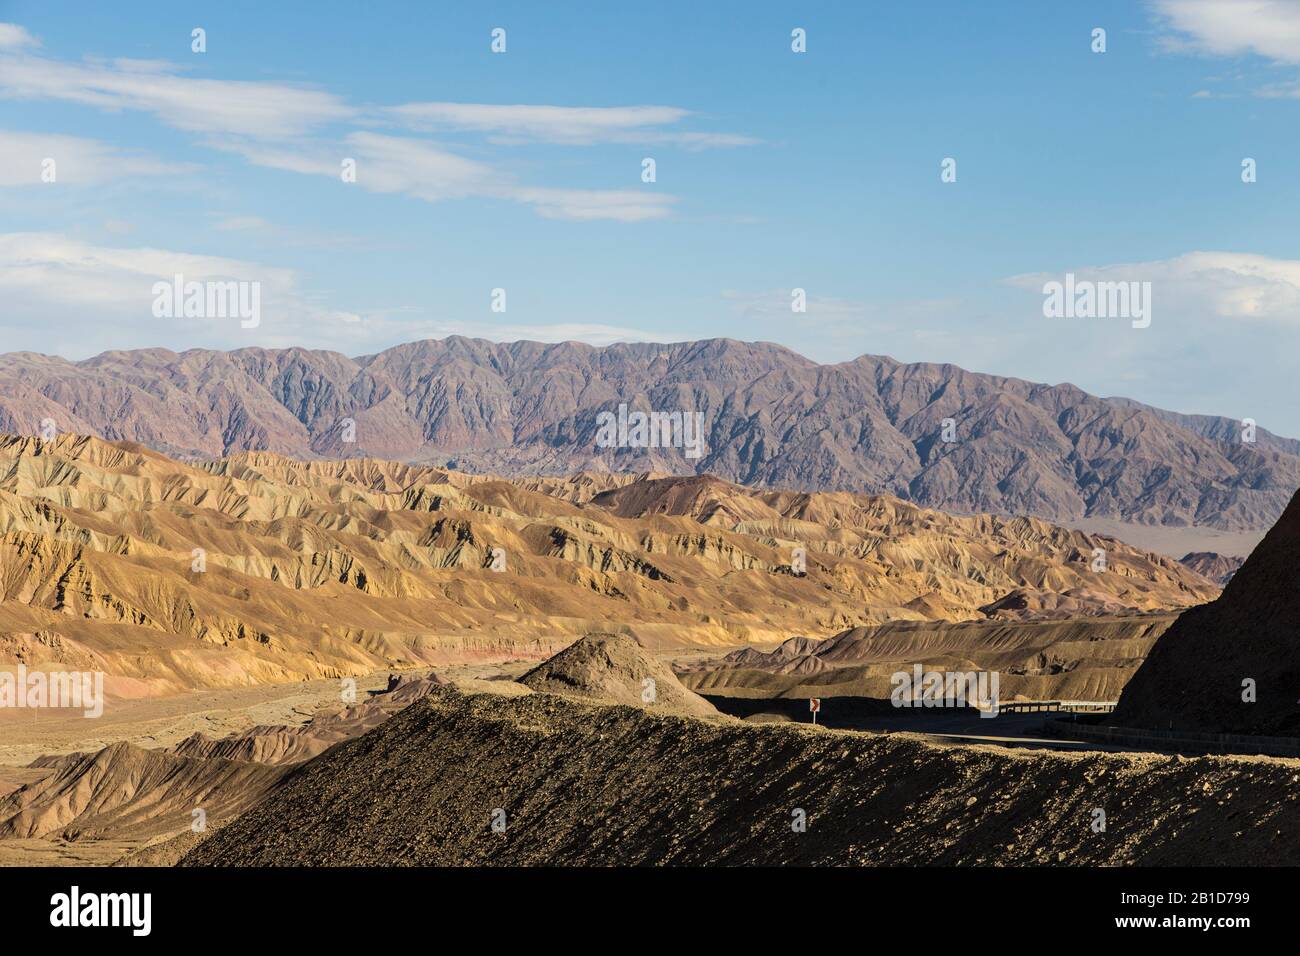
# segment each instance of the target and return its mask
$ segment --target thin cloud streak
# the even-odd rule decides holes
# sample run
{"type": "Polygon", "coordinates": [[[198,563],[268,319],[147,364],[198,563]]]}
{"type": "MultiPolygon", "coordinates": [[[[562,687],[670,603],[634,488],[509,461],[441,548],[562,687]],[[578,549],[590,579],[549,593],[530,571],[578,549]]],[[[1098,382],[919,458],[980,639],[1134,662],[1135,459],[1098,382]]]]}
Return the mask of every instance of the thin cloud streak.
{"type": "MultiPolygon", "coordinates": [[[[403,193],[430,203],[477,197],[522,203],[544,218],[583,222],[596,221],[641,222],[669,217],[677,197],[651,189],[597,189],[522,183],[490,162],[466,158],[430,140],[361,131],[324,135],[341,125],[389,118],[416,130],[440,128],[485,135],[498,144],[508,140],[580,145],[611,141],[673,144],[689,149],[746,145],[757,141],[727,134],[665,129],[692,115],[685,109],[667,106],[597,107],[423,103],[362,109],[329,92],[277,83],[205,79],[182,75],[180,68],[164,61],[123,59],[70,63],[32,53],[37,40],[17,24],[0,24],[0,99],[69,101],[109,111],[128,110],[147,112],[171,127],[200,135],[201,145],[240,156],[254,165],[307,175],[340,177],[342,160],[355,157],[358,167],[357,184],[374,193],[403,193]]],[[[82,147],[81,153],[93,159],[76,164],[81,170],[114,156],[82,147]]],[[[149,171],[137,158],[132,168],[149,171]]]]}
{"type": "Polygon", "coordinates": [[[123,151],[97,140],[65,135],[37,133],[0,129],[0,187],[11,186],[51,185],[43,178],[47,161],[52,161],[53,182],[65,185],[94,185],[116,179],[174,175],[192,172],[200,167],[194,165],[166,163],[149,155],[123,151]]]}
{"type": "Polygon", "coordinates": [[[652,143],[674,144],[694,148],[744,146],[759,143],[756,139],[731,134],[655,129],[679,123],[693,114],[684,109],[666,106],[594,107],[565,107],[546,105],[506,105],[429,102],[405,104],[385,109],[387,114],[410,129],[418,131],[457,130],[499,134],[517,140],[573,145],[590,145],[604,143],[652,143]]]}

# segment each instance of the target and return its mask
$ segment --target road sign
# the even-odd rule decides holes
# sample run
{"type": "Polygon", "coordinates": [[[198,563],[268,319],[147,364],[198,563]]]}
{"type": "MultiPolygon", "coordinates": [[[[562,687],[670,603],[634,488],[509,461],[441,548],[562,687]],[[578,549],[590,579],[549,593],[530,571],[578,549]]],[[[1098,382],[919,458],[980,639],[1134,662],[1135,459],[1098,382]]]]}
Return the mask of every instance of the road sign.
{"type": "Polygon", "coordinates": [[[812,714],[812,722],[816,725],[816,714],[820,711],[821,703],[820,698],[809,698],[809,709],[812,714]]]}

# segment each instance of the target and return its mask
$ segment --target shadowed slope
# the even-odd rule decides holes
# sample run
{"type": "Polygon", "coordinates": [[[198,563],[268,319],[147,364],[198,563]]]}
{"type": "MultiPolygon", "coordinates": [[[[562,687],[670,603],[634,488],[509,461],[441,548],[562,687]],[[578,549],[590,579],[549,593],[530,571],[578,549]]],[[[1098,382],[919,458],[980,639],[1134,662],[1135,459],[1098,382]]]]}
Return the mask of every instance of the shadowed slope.
{"type": "Polygon", "coordinates": [[[591,706],[547,695],[508,699],[443,695],[418,702],[370,734],[330,751],[304,766],[264,803],[219,831],[183,858],[182,865],[1038,864],[1197,863],[1276,864],[1300,862],[1297,764],[1220,758],[1183,759],[1150,755],[1064,754],[928,745],[906,735],[876,736],[792,727],[752,726],[658,715],[635,708],[591,706]],[[1107,810],[1107,832],[1090,829],[1095,807],[1107,810]],[[806,813],[806,833],[793,826],[806,813]],[[494,813],[505,831],[493,832],[494,813]]]}
{"type": "Polygon", "coordinates": [[[1300,496],[1298,492],[1280,519],[1228,583],[1221,596],[1213,603],[1186,611],[1158,641],[1127,687],[1110,721],[1114,725],[1203,732],[1227,732],[1292,736],[1300,735],[1300,496]],[[1254,703],[1243,700],[1244,682],[1254,681],[1257,698],[1254,703]]]}

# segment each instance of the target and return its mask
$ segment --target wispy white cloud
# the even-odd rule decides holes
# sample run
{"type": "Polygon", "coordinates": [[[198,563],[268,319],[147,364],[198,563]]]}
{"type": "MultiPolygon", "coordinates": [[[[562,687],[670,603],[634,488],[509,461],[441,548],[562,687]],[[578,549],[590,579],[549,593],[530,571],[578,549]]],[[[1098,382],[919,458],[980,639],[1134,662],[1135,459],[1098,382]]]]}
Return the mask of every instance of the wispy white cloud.
{"type": "Polygon", "coordinates": [[[518,324],[431,318],[415,306],[344,310],[321,302],[333,298],[305,288],[296,272],[247,260],[210,256],[150,247],[114,247],[98,245],[56,233],[0,233],[0,300],[6,304],[0,319],[7,347],[80,358],[108,349],[164,345],[233,348],[245,346],[288,347],[311,341],[314,347],[331,348],[356,356],[405,341],[456,334],[502,341],[530,340],[546,342],[579,341],[598,346],[620,341],[676,341],[685,338],[615,324],[571,322],[518,324]],[[262,322],[256,329],[243,329],[238,319],[155,318],[152,312],[154,283],[171,281],[178,273],[188,281],[253,281],[260,282],[262,322]],[[59,323],[50,324],[49,315],[60,315],[59,323]]]}
{"type": "MultiPolygon", "coordinates": [[[[1207,318],[1274,322],[1300,327],[1300,260],[1280,259],[1255,254],[1214,251],[1193,251],[1170,259],[1142,262],[1077,267],[1070,270],[1078,280],[1152,282],[1153,308],[1158,317],[1175,318],[1185,323],[1200,317],[1207,318]]],[[[1062,280],[1062,274],[1035,273],[1015,276],[1005,280],[1009,285],[1040,293],[1045,282],[1062,280]]]]}
{"type": "Polygon", "coordinates": [[[547,218],[579,221],[610,220],[633,222],[666,218],[677,198],[669,194],[647,191],[534,188],[512,188],[506,197],[529,204],[540,215],[547,218]]]}
{"type": "Polygon", "coordinates": [[[162,61],[118,60],[107,62],[71,63],[39,55],[30,49],[34,42],[22,27],[0,24],[0,98],[13,99],[70,101],[109,110],[134,110],[152,114],[168,125],[184,131],[278,139],[307,133],[326,124],[355,118],[359,112],[331,93],[278,83],[206,79],[182,75],[178,68],[162,61]]]}
{"type": "MultiPolygon", "coordinates": [[[[367,189],[383,193],[402,192],[430,202],[464,198],[475,195],[502,195],[509,189],[506,177],[487,164],[461,157],[427,141],[356,131],[347,137],[347,143],[358,162],[357,182],[367,189]]],[[[337,166],[330,172],[337,176],[337,166]]]]}
{"type": "Polygon", "coordinates": [[[292,272],[235,259],[192,254],[147,247],[122,248],[98,246],[57,233],[0,233],[0,293],[11,305],[17,301],[73,308],[91,307],[138,313],[142,317],[151,316],[152,284],[180,274],[197,281],[219,280],[260,281],[272,296],[288,294],[295,286],[292,272]]]}
{"type": "MultiPolygon", "coordinates": [[[[1300,3],[1295,0],[1154,0],[1153,5],[1163,28],[1158,41],[1169,52],[1218,57],[1258,56],[1277,66],[1300,65],[1300,3]]],[[[1300,98],[1300,77],[1280,80],[1270,79],[1253,89],[1253,95],[1265,98],[1300,98]]],[[[1232,95],[1202,88],[1192,95],[1197,99],[1226,98],[1232,95]]]]}
{"type": "Polygon", "coordinates": [[[405,193],[430,202],[476,196],[525,203],[545,217],[583,221],[601,219],[631,222],[666,217],[675,197],[657,191],[562,189],[518,185],[513,178],[486,164],[459,156],[428,141],[364,132],[351,133],[346,140],[357,158],[357,183],[372,191],[405,193]]]}
{"type": "Polygon", "coordinates": [[[1164,38],[1165,46],[1174,50],[1195,52],[1217,56],[1258,55],[1280,63],[1300,63],[1300,4],[1292,0],[1155,0],[1154,7],[1170,31],[1164,38]]]}
{"type": "MultiPolygon", "coordinates": [[[[496,142],[542,142],[577,145],[605,142],[666,143],[691,149],[752,144],[753,138],[676,128],[691,112],[672,106],[588,107],[428,103],[362,109],[329,92],[277,83],[204,79],[187,75],[177,65],[155,60],[111,59],[69,63],[35,53],[36,40],[20,26],[0,24],[0,99],[63,100],[112,111],[135,110],[150,113],[169,126],[199,135],[203,146],[237,154],[254,165],[307,175],[339,177],[344,157],[358,161],[357,184],[376,193],[403,193],[430,203],[475,197],[522,203],[543,217],[576,221],[640,222],[668,217],[678,198],[655,189],[598,189],[523,183],[492,161],[463,156],[441,144],[425,139],[359,130],[344,132],[337,127],[386,120],[418,130],[468,131],[496,142]]],[[[146,159],[90,153],[85,147],[74,166],[89,175],[92,168],[147,173],[146,159]]]]}
{"type": "Polygon", "coordinates": [[[0,300],[6,304],[0,322],[6,346],[79,358],[107,349],[163,345],[186,347],[198,344],[222,348],[299,345],[310,337],[326,342],[358,319],[355,314],[317,305],[302,289],[297,275],[291,270],[248,261],[148,247],[114,247],[98,245],[57,233],[0,233],[0,300]],[[172,282],[178,274],[187,282],[258,282],[261,323],[255,328],[243,329],[240,318],[195,317],[157,318],[153,313],[155,283],[172,282]]]}
{"type": "Polygon", "coordinates": [[[178,174],[192,171],[197,168],[191,164],[170,164],[147,155],[123,151],[100,141],[71,136],[6,130],[0,130],[0,186],[52,185],[42,178],[46,162],[53,160],[54,184],[71,185],[93,185],[116,179],[178,174]]]}
{"type": "Polygon", "coordinates": [[[661,129],[679,123],[693,114],[684,109],[666,106],[588,107],[565,107],[549,105],[508,105],[425,102],[410,103],[388,108],[383,112],[397,121],[417,131],[465,130],[499,135],[505,138],[574,145],[614,143],[672,144],[692,148],[743,146],[758,143],[754,138],[732,134],[661,129]]]}
{"type": "Polygon", "coordinates": [[[355,159],[356,185],[372,192],[406,194],[430,203],[477,197],[527,204],[543,217],[581,221],[602,220],[633,222],[666,217],[677,198],[659,191],[570,189],[531,186],[518,183],[514,177],[486,163],[463,157],[427,140],[369,132],[353,132],[334,151],[316,144],[293,148],[238,142],[215,144],[238,152],[252,163],[293,172],[340,178],[343,158],[355,159]]]}
{"type": "Polygon", "coordinates": [[[0,50],[13,50],[22,48],[39,46],[38,42],[26,29],[19,25],[10,23],[0,23],[0,50]]]}

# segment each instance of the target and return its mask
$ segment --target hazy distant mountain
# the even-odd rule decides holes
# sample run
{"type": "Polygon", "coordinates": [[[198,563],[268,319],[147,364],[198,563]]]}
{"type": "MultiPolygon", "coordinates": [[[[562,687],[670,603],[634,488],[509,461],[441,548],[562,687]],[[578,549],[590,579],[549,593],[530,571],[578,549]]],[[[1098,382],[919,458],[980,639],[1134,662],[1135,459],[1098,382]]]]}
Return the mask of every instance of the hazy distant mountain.
{"type": "Polygon", "coordinates": [[[496,343],[456,337],[411,343],[361,358],[305,349],[172,352],[160,349],[109,352],[78,363],[25,352],[0,356],[0,431],[36,434],[47,417],[57,429],[142,442],[172,454],[212,456],[259,448],[302,457],[372,456],[439,463],[508,475],[573,473],[582,470],[702,472],[757,486],[888,493],[952,511],[1031,514],[1062,522],[1086,516],[1236,530],[1269,527],[1300,482],[1300,443],[1258,430],[1255,443],[1243,442],[1237,420],[1166,412],[1123,399],[1101,399],[1070,385],[1051,386],[967,371],[951,365],[907,364],[872,355],[835,365],[820,365],[778,345],[717,339],[675,344],[620,344],[598,349],[584,344],[496,343]],[[600,448],[601,412],[617,413],[621,402],[645,411],[702,413],[705,446],[699,458],[688,457],[682,448],[600,448]]]}
{"type": "Polygon", "coordinates": [[[1224,555],[1213,552],[1192,552],[1181,558],[1180,562],[1221,587],[1225,586],[1243,563],[1245,559],[1238,556],[1224,555]]]}

